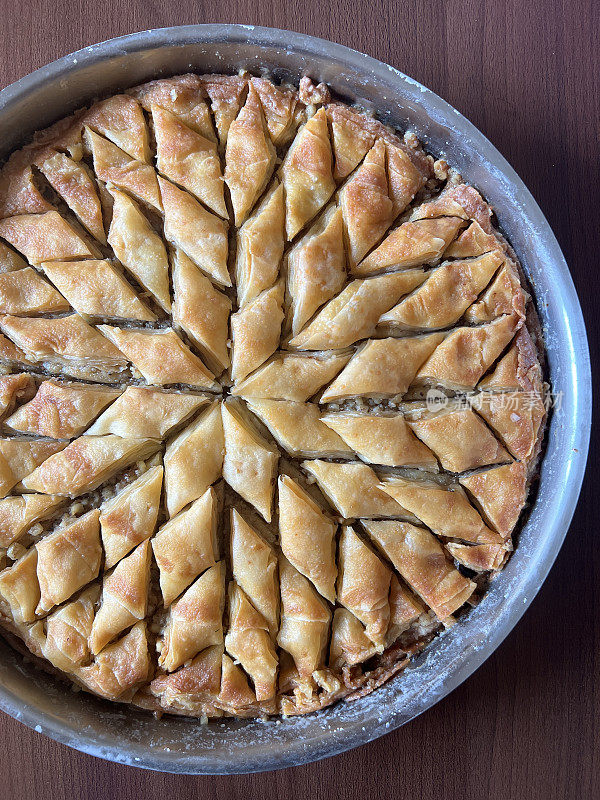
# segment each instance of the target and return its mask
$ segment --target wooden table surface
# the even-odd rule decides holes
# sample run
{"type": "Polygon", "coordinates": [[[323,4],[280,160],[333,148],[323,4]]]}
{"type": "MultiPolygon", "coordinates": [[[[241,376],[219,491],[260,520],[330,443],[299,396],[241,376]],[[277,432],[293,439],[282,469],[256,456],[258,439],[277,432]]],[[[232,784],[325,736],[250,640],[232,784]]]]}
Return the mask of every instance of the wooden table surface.
{"type": "MultiPolygon", "coordinates": [[[[72,751],[0,714],[1,796],[18,800],[178,798],[208,795],[217,798],[344,798],[362,800],[396,798],[527,800],[563,798],[582,800],[600,798],[600,618],[597,588],[600,584],[600,543],[594,506],[597,454],[592,450],[586,483],[568,538],[549,577],[525,617],[500,648],[461,688],[409,725],[359,749],[316,764],[253,776],[193,778],[151,773],[115,765],[72,751]]],[[[180,0],[167,10],[165,0],[80,0],[63,8],[49,0],[0,1],[0,85],[6,85],[38,67],[76,49],[115,36],[149,28],[191,23],[236,22],[285,28],[330,39],[362,51],[396,67],[435,90],[479,127],[509,160],[535,195],[561,243],[580,293],[594,355],[598,332],[599,179],[600,63],[597,53],[600,5],[596,0],[539,0],[534,4],[517,0],[308,0],[304,3],[267,0],[228,0],[217,17],[214,2],[180,0]]]]}

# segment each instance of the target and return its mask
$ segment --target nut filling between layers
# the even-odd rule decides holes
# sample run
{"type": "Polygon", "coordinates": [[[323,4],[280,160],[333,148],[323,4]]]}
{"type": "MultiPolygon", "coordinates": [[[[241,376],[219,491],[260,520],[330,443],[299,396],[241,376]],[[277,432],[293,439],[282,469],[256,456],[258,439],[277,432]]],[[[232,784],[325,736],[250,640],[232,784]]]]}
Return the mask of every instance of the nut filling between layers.
{"type": "Polygon", "coordinates": [[[246,75],[186,75],[154,81],[100,101],[47,129],[10,157],[0,174],[0,624],[14,645],[39,657],[39,665],[102,697],[155,710],[206,718],[304,713],[368,693],[405,667],[414,654],[476,603],[509,557],[539,457],[547,411],[537,317],[513,251],[492,224],[492,208],[444,162],[427,155],[412,133],[400,135],[359,110],[333,100],[326,86],[302,78],[299,89],[246,75]]]}

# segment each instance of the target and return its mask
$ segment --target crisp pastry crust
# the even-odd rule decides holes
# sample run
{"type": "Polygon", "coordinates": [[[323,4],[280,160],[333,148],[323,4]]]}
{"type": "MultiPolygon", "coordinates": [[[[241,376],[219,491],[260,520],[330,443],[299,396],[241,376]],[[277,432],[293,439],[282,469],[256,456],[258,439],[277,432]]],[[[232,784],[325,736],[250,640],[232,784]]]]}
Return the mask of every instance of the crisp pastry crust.
{"type": "Polygon", "coordinates": [[[37,134],[0,168],[0,624],[48,668],[92,694],[152,711],[208,718],[305,714],[371,692],[398,672],[444,627],[459,623],[511,556],[537,472],[548,409],[541,336],[532,299],[513,250],[492,224],[493,209],[445,163],[426,154],[412,132],[401,136],[369,114],[332,99],[329,89],[303,76],[299,88],[243,73],[235,76],[189,74],[155,80],[97,102],[37,134]]]}

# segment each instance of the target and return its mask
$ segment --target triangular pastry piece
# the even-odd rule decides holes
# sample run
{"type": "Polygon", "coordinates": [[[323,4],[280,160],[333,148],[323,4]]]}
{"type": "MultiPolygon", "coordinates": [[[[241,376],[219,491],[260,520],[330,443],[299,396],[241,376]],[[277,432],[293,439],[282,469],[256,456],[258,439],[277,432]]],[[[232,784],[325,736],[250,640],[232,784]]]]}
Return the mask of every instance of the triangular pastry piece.
{"type": "Polygon", "coordinates": [[[77,677],[94,692],[107,699],[114,700],[131,700],[137,688],[148,680],[152,667],[148,649],[148,640],[145,622],[139,622],[124,636],[113,644],[107,645],[101,653],[97,655],[93,663],[78,670],[77,677]]]}
{"type": "Polygon", "coordinates": [[[77,599],[61,607],[47,617],[45,621],[46,635],[45,641],[42,649],[44,657],[50,661],[56,668],[70,673],[89,660],[91,655],[88,641],[92,626],[95,610],[95,605],[99,598],[101,588],[97,585],[93,585],[80,594],[77,599]]]}
{"type": "Polygon", "coordinates": [[[322,217],[293,248],[289,253],[287,259],[287,285],[291,301],[290,312],[290,327],[293,335],[299,333],[318,308],[331,299],[342,289],[346,278],[346,259],[345,255],[342,210],[332,205],[322,217]]]}
{"type": "Polygon", "coordinates": [[[298,120],[297,108],[298,104],[298,95],[297,91],[280,86],[276,86],[267,78],[252,77],[249,82],[255,89],[260,99],[268,130],[273,144],[279,146],[289,141],[294,131],[294,127],[298,120]]]}
{"type": "Polygon", "coordinates": [[[67,600],[86,584],[98,576],[102,554],[100,540],[99,511],[96,509],[71,522],[39,541],[36,546],[38,556],[37,561],[37,573],[40,589],[40,599],[36,614],[43,614],[67,600]]]}
{"type": "Polygon", "coordinates": [[[143,387],[129,386],[120,396],[96,421],[87,431],[88,435],[114,434],[126,438],[149,438],[162,439],[174,428],[180,424],[209,401],[206,396],[160,391],[143,387]]]}
{"type": "Polygon", "coordinates": [[[358,619],[345,608],[337,607],[334,612],[332,623],[329,651],[329,665],[331,669],[338,671],[346,665],[351,666],[365,661],[377,654],[377,649],[366,635],[364,627],[358,619]]]}
{"type": "Polygon", "coordinates": [[[23,486],[30,491],[74,497],[94,489],[119,471],[135,461],[143,460],[158,449],[160,443],[153,439],[141,438],[131,438],[125,439],[111,434],[106,436],[82,436],[72,442],[63,450],[49,457],[22,480],[23,486]]]}
{"type": "MultiPolygon", "coordinates": [[[[18,438],[12,439],[0,439],[0,496],[4,497],[16,484],[27,476],[39,465],[47,459],[65,448],[66,443],[18,438]]],[[[54,492],[44,492],[49,495],[54,492]]]]}
{"type": "Polygon", "coordinates": [[[410,513],[381,490],[379,477],[368,465],[361,463],[338,463],[321,460],[302,461],[303,468],[315,478],[322,492],[345,519],[366,517],[370,518],[392,517],[413,518],[410,513]]]}
{"type": "Polygon", "coordinates": [[[299,484],[287,476],[280,476],[278,484],[279,522],[280,545],[282,551],[289,561],[296,569],[310,580],[320,594],[332,603],[336,602],[335,584],[337,573],[335,557],[337,524],[333,522],[299,484]]]}
{"type": "Polygon", "coordinates": [[[459,217],[440,217],[429,219],[405,222],[391,232],[378,247],[353,269],[355,275],[364,277],[383,271],[405,269],[437,263],[464,223],[459,217]]]}
{"type": "Polygon", "coordinates": [[[318,405],[311,403],[297,403],[280,400],[257,399],[248,401],[248,406],[268,428],[273,436],[282,447],[294,457],[350,457],[354,455],[353,451],[335,431],[328,428],[321,419],[321,412],[318,405]]]}
{"type": "Polygon", "coordinates": [[[461,565],[476,572],[485,572],[499,570],[508,556],[508,552],[505,546],[486,544],[470,545],[454,543],[448,543],[446,547],[453,559],[461,565]]]}
{"type": "Polygon", "coordinates": [[[133,97],[123,94],[118,94],[93,105],[85,115],[83,122],[106,137],[133,158],[143,162],[150,162],[151,158],[148,129],[142,109],[137,101],[133,97]]]}
{"type": "Polygon", "coordinates": [[[156,316],[139,298],[134,290],[117,269],[108,260],[66,261],[45,262],[42,267],[49,280],[57,287],[68,302],[79,314],[126,320],[155,321],[156,316]]]}
{"type": "Polygon", "coordinates": [[[0,317],[0,328],[26,355],[27,359],[53,372],[64,372],[69,375],[90,380],[115,378],[127,367],[127,361],[119,350],[77,314],[56,318],[26,318],[11,316],[0,317]]]}
{"type": "Polygon", "coordinates": [[[225,569],[224,562],[220,562],[204,572],[171,607],[158,662],[167,672],[171,672],[209,646],[221,644],[223,640],[223,628],[222,621],[225,597],[225,569]]]}
{"type": "Polygon", "coordinates": [[[362,163],[344,185],[340,192],[340,204],[343,214],[346,234],[349,246],[349,256],[351,269],[361,261],[369,250],[378,243],[394,220],[394,204],[389,195],[389,190],[386,166],[386,146],[384,140],[380,138],[366,156],[362,163]]]}
{"type": "Polygon", "coordinates": [[[539,438],[542,423],[546,415],[546,409],[543,396],[535,392],[514,392],[501,394],[481,393],[476,395],[470,400],[473,406],[504,443],[513,456],[527,464],[532,460],[539,450],[540,443],[539,438]]]}
{"type": "Polygon", "coordinates": [[[393,521],[364,521],[364,525],[370,536],[410,586],[433,611],[440,620],[445,620],[462,606],[472,594],[476,587],[475,583],[466,578],[452,566],[438,541],[426,528],[418,527],[408,523],[393,521]]]}
{"type": "Polygon", "coordinates": [[[290,341],[290,346],[305,350],[337,349],[346,347],[373,334],[380,316],[403,296],[422,284],[426,277],[422,270],[411,270],[367,279],[357,279],[348,284],[341,293],[324,306],[310,324],[290,341]]]}
{"type": "Polygon", "coordinates": [[[315,671],[324,666],[326,654],[331,613],[328,606],[309,581],[294,568],[285,557],[281,555],[279,567],[281,594],[281,623],[277,641],[279,646],[291,655],[301,683],[305,684],[309,691],[314,685],[312,676],[315,671]]]}
{"type": "Polygon", "coordinates": [[[155,559],[160,571],[160,585],[165,607],[169,606],[202,572],[215,564],[218,558],[217,537],[217,500],[213,488],[209,489],[187,509],[178,514],[161,527],[152,542],[155,559]]]}
{"type": "Polygon", "coordinates": [[[296,235],[325,205],[335,190],[335,183],[333,177],[332,151],[329,136],[326,112],[321,107],[298,131],[287,153],[281,169],[281,175],[285,190],[286,212],[286,231],[288,240],[293,239],[296,235]]]}
{"type": "Polygon", "coordinates": [[[262,364],[275,352],[279,344],[283,317],[283,285],[279,283],[266,290],[231,316],[232,348],[232,360],[231,377],[236,382],[241,381],[262,364]]]}
{"type": "Polygon", "coordinates": [[[494,235],[485,231],[477,221],[473,220],[469,225],[448,247],[445,254],[447,258],[457,258],[461,259],[483,255],[483,254],[500,248],[498,240],[494,235]]]}
{"type": "Polygon", "coordinates": [[[400,581],[396,575],[392,574],[389,597],[390,613],[390,621],[386,636],[386,646],[390,646],[415,622],[426,612],[425,607],[417,597],[400,581]]]}
{"type": "Polygon", "coordinates": [[[229,333],[228,325],[231,308],[231,302],[227,296],[216,289],[212,283],[181,250],[176,250],[172,264],[174,299],[172,313],[174,325],[184,331],[198,349],[211,369],[218,374],[230,364],[227,344],[229,333]]]}
{"type": "Polygon", "coordinates": [[[484,466],[511,461],[510,456],[477,414],[471,408],[449,408],[433,414],[425,412],[417,415],[416,419],[410,419],[408,423],[416,435],[434,452],[443,468],[448,471],[458,473],[484,466]]]}
{"type": "Polygon", "coordinates": [[[33,547],[17,561],[9,567],[0,572],[0,598],[7,603],[14,620],[18,623],[29,623],[35,620],[36,612],[40,599],[40,588],[37,576],[37,564],[38,556],[37,549],[33,547]]]}
{"type": "Polygon", "coordinates": [[[163,479],[163,466],[154,466],[137,478],[101,507],[100,519],[102,542],[105,555],[104,570],[110,569],[133,549],[154,534],[158,517],[163,479]]]}
{"type": "Polygon", "coordinates": [[[486,525],[478,512],[469,501],[465,492],[459,485],[447,486],[431,481],[416,481],[398,477],[388,477],[381,485],[382,490],[407,509],[438,535],[474,543],[498,543],[502,541],[501,537],[486,525]]]}
{"type": "Polygon", "coordinates": [[[4,273],[23,268],[27,266],[27,262],[15,251],[5,243],[0,241],[0,273],[4,274],[4,273]]]}
{"type": "Polygon", "coordinates": [[[255,694],[250,687],[244,670],[233,661],[231,657],[223,652],[221,678],[219,696],[219,705],[236,715],[241,715],[244,710],[251,706],[256,704],[257,699],[255,694]]]}
{"type": "Polygon", "coordinates": [[[307,355],[290,353],[278,353],[268,362],[257,370],[244,381],[232,388],[232,394],[250,398],[262,398],[283,399],[302,403],[313,396],[341,370],[349,360],[351,353],[347,351],[338,353],[326,352],[307,355]]]}
{"type": "Polygon", "coordinates": [[[0,274],[0,314],[32,315],[63,312],[70,309],[69,302],[41,276],[29,266],[19,270],[0,274]]]}
{"type": "Polygon", "coordinates": [[[240,308],[251,301],[264,291],[274,285],[278,278],[285,243],[284,220],[284,193],[282,184],[275,182],[273,186],[252,216],[244,224],[238,231],[235,269],[238,303],[240,308]]]}
{"type": "Polygon", "coordinates": [[[364,117],[351,109],[341,104],[332,103],[325,108],[331,128],[333,149],[335,163],[334,170],[334,177],[336,181],[340,181],[347,177],[359,164],[373,145],[375,140],[375,134],[364,126],[364,117]]]}
{"type": "Polygon", "coordinates": [[[386,634],[390,619],[390,610],[389,597],[392,572],[374,552],[365,544],[352,527],[344,526],[340,535],[338,550],[338,559],[339,569],[337,581],[337,601],[351,612],[365,627],[365,634],[376,647],[379,652],[383,652],[386,634]]]}
{"type": "Polygon", "coordinates": [[[247,596],[254,607],[266,621],[270,633],[273,637],[278,630],[279,610],[279,585],[277,569],[277,557],[275,551],[236,509],[231,509],[231,565],[234,579],[247,596]]]}
{"type": "Polygon", "coordinates": [[[17,404],[25,403],[33,397],[36,391],[36,385],[31,374],[24,373],[8,374],[0,377],[0,419],[7,417],[13,410],[17,404]]]}
{"type": "Polygon", "coordinates": [[[151,553],[149,542],[145,540],[131,554],[121,560],[111,573],[106,574],[103,580],[101,603],[95,616],[90,634],[90,651],[95,655],[124,630],[144,619],[147,611],[151,553]]]}
{"type": "Polygon", "coordinates": [[[216,142],[217,138],[215,132],[207,102],[200,78],[194,74],[187,74],[169,78],[164,78],[147,83],[129,90],[128,93],[133,95],[147,112],[151,112],[153,105],[157,105],[173,114],[187,126],[207,139],[216,142]]]}
{"type": "Polygon", "coordinates": [[[101,205],[93,178],[83,164],[74,160],[62,152],[55,152],[40,164],[39,168],[50,185],[65,201],[80,222],[94,238],[104,245],[106,242],[101,205]]]}
{"type": "Polygon", "coordinates": [[[207,648],[184,666],[171,674],[158,674],[152,681],[149,687],[151,694],[159,699],[162,709],[198,714],[206,711],[214,715],[215,711],[215,703],[220,693],[222,682],[222,660],[224,656],[222,645],[216,645],[207,648]]]}
{"type": "Polygon", "coordinates": [[[141,286],[148,290],[161,307],[168,312],[171,308],[169,285],[169,268],[166,248],[135,201],[122,192],[112,189],[111,193],[113,200],[112,218],[108,236],[108,240],[117,257],[128,271],[141,286]]]}
{"type": "Polygon", "coordinates": [[[493,391],[522,391],[542,395],[542,371],[535,345],[527,328],[522,326],[518,331],[506,354],[498,361],[492,372],[485,376],[478,384],[478,389],[493,391]]]}
{"type": "Polygon", "coordinates": [[[29,158],[24,164],[23,153],[16,152],[12,155],[2,169],[0,185],[0,217],[5,218],[21,214],[36,214],[43,213],[52,209],[51,204],[42,195],[35,182],[32,167],[29,158]]]}
{"type": "Polygon", "coordinates": [[[419,155],[416,151],[410,150],[404,143],[389,137],[386,142],[387,158],[387,167],[390,198],[393,204],[393,215],[395,219],[407,207],[417,193],[424,185],[428,171],[428,165],[423,153],[420,153],[422,163],[418,163],[419,155]]]}
{"type": "Polygon", "coordinates": [[[137,368],[148,384],[162,386],[183,384],[202,389],[215,389],[214,376],[176,333],[172,328],[151,331],[147,329],[124,329],[101,324],[98,328],[123,354],[137,368]]]}
{"type": "Polygon", "coordinates": [[[116,145],[88,128],[85,132],[85,138],[86,144],[93,157],[94,172],[100,181],[127,192],[150,208],[161,211],[162,203],[155,170],[151,164],[135,159],[116,145]]]}
{"type": "Polygon", "coordinates": [[[210,105],[221,145],[226,146],[230,125],[237,116],[242,104],[247,85],[247,79],[241,76],[213,75],[203,75],[199,79],[210,100],[210,105]]]}
{"type": "Polygon", "coordinates": [[[276,153],[268,130],[259,96],[253,84],[250,82],[245,103],[236,118],[230,124],[225,155],[225,170],[224,175],[229,191],[234,212],[236,226],[241,226],[265,188],[271,176],[276,160],[276,153]]]}
{"type": "Polygon", "coordinates": [[[27,359],[24,352],[17,347],[12,341],[2,334],[0,334],[0,362],[4,367],[9,366],[13,368],[16,367],[22,368],[25,366],[31,366],[32,362],[27,359]]]}
{"type": "Polygon", "coordinates": [[[25,494],[18,496],[13,496],[0,500],[0,547],[8,548],[13,541],[17,541],[34,523],[52,517],[59,508],[65,504],[65,498],[59,496],[36,494],[25,494]]]}
{"type": "Polygon", "coordinates": [[[527,296],[521,286],[518,275],[514,266],[510,261],[506,261],[490,285],[475,303],[467,309],[464,319],[470,323],[482,323],[491,321],[505,314],[516,314],[521,320],[526,318],[526,310],[527,296]]]}
{"type": "Polygon", "coordinates": [[[233,580],[229,587],[229,625],[225,640],[225,648],[243,668],[252,680],[257,701],[267,700],[275,695],[278,660],[274,645],[269,633],[267,621],[257,612],[244,592],[233,580]]]}
{"type": "Polygon", "coordinates": [[[419,369],[445,337],[443,333],[433,333],[428,335],[413,337],[376,339],[369,340],[358,349],[339,376],[326,388],[320,399],[320,403],[330,403],[356,396],[362,396],[371,398],[400,397],[405,394],[412,383],[419,369]]]}
{"type": "Polygon", "coordinates": [[[66,220],[56,211],[49,211],[41,214],[19,215],[0,220],[0,236],[26,257],[31,264],[38,265],[45,261],[94,257],[94,254],[86,242],[66,220]]]}
{"type": "Polygon", "coordinates": [[[381,315],[380,325],[403,329],[428,329],[445,328],[457,322],[470,305],[476,301],[478,295],[488,284],[505,259],[494,251],[472,260],[446,262],[428,274],[426,281],[412,294],[386,313],[381,315]]]}
{"type": "Polygon", "coordinates": [[[322,422],[338,434],[360,458],[368,462],[388,466],[414,467],[437,471],[438,467],[437,459],[430,449],[419,441],[402,415],[398,413],[383,415],[348,413],[332,413],[322,416],[322,422]]]}
{"type": "Polygon", "coordinates": [[[273,494],[275,489],[276,473],[279,456],[278,450],[259,434],[252,423],[248,414],[245,414],[237,402],[222,403],[223,428],[225,439],[225,454],[223,464],[223,476],[228,484],[244,499],[256,508],[268,523],[271,519],[273,494]]]}
{"type": "Polygon", "coordinates": [[[225,204],[220,160],[218,156],[215,141],[206,138],[189,127],[174,114],[158,105],[153,105],[151,109],[153,129],[156,142],[157,169],[172,181],[190,192],[205,205],[221,217],[227,217],[227,210],[225,204]]]}
{"type": "Polygon", "coordinates": [[[43,381],[33,399],[18,408],[5,422],[7,426],[20,432],[57,439],[70,439],[80,435],[99,414],[111,403],[119,397],[121,390],[97,386],[66,384],[51,379],[43,381]]]}
{"type": "Polygon", "coordinates": [[[415,384],[440,385],[450,390],[462,391],[474,388],[480,379],[511,341],[520,323],[515,315],[501,317],[485,325],[474,327],[460,327],[449,333],[418,371],[415,380],[415,384]]]}
{"type": "Polygon", "coordinates": [[[517,462],[474,473],[460,479],[460,482],[474,500],[486,520],[505,539],[509,538],[517,522],[526,500],[527,492],[527,470],[524,464],[517,462]]]}
{"type": "Polygon", "coordinates": [[[206,491],[221,475],[225,447],[220,402],[215,402],[196,419],[176,436],[167,443],[164,459],[166,502],[169,516],[174,516],[189,503],[201,497],[206,491]]]}
{"type": "Polygon", "coordinates": [[[204,272],[218,283],[225,286],[231,286],[227,263],[228,255],[227,225],[222,219],[206,210],[192,195],[159,176],[159,182],[164,209],[164,235],[171,244],[179,248],[204,272]]]}

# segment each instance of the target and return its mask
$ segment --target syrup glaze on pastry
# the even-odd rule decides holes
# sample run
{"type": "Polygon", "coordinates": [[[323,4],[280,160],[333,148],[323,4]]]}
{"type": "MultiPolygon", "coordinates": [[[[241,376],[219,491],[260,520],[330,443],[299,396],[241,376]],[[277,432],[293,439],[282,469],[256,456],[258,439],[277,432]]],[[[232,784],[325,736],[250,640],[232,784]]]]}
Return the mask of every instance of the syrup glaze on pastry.
{"type": "Polygon", "coordinates": [[[511,248],[491,224],[492,208],[445,163],[426,154],[412,134],[400,135],[366,114],[332,99],[327,88],[304,77],[297,88],[245,75],[188,75],[154,81],[96,103],[40,133],[8,159],[0,174],[0,624],[16,644],[39,657],[39,664],[98,696],[152,710],[204,718],[301,714],[371,691],[403,668],[432,638],[476,604],[509,556],[539,459],[547,408],[536,313],[511,248]]]}

